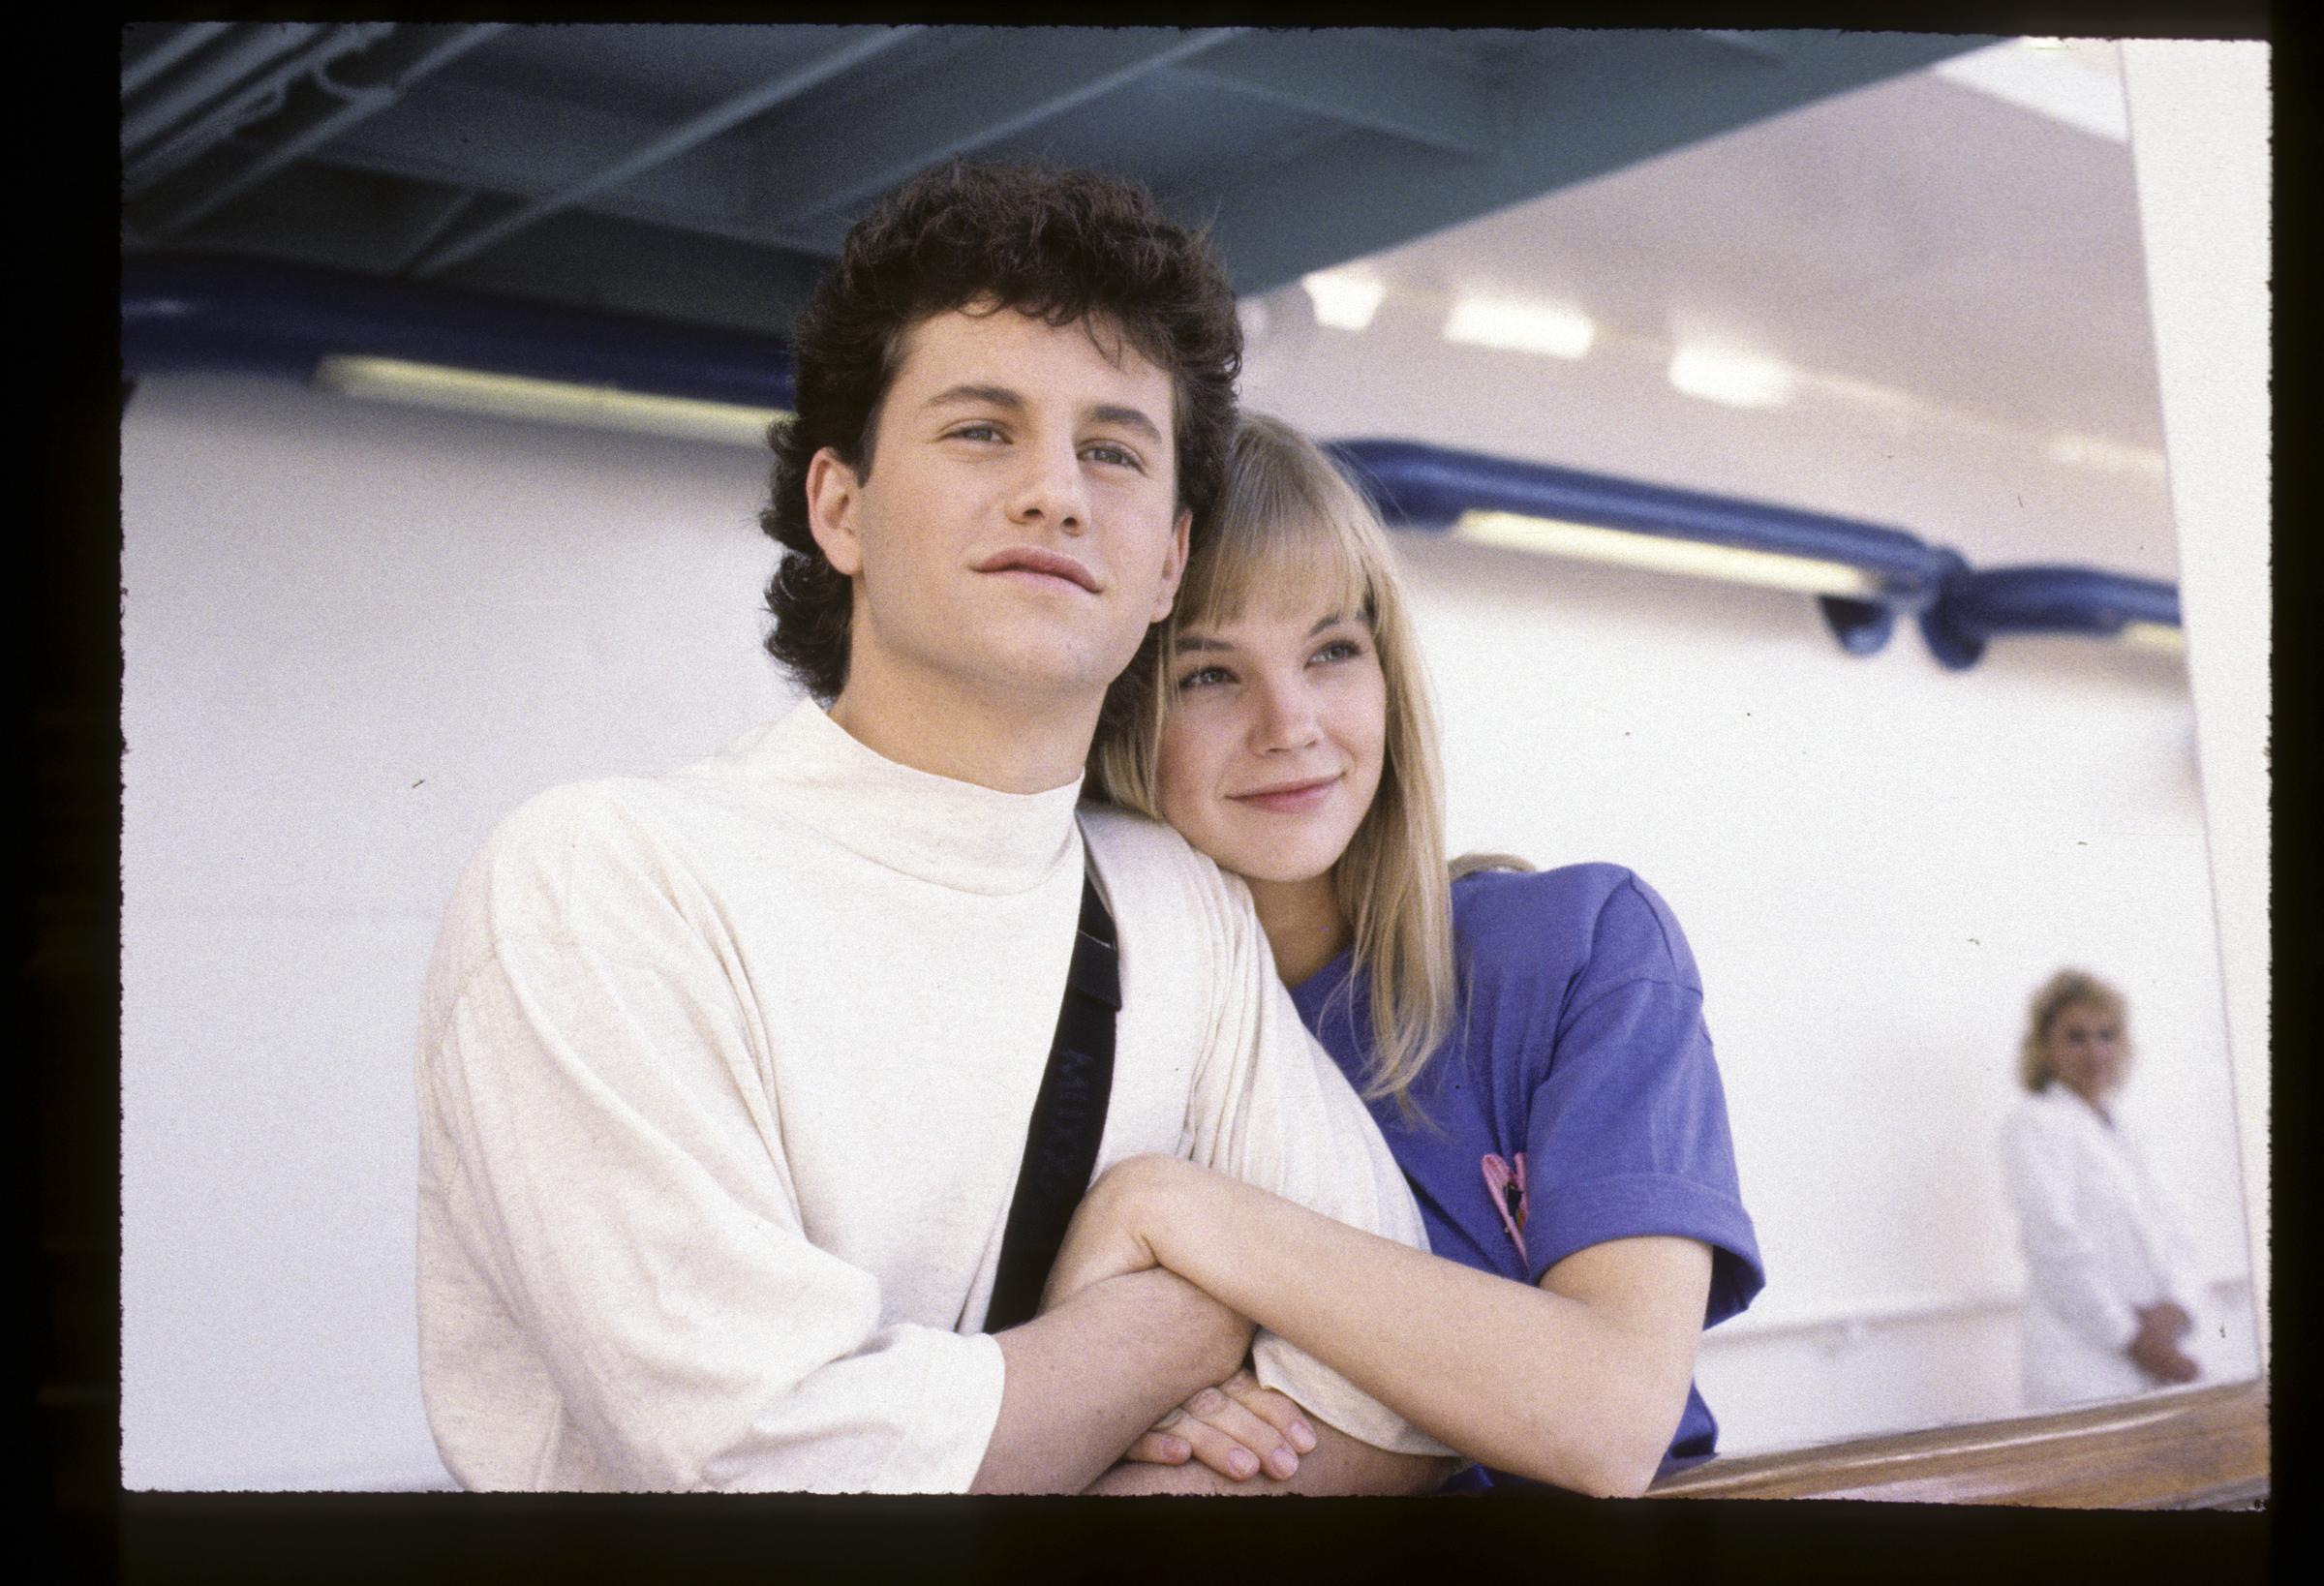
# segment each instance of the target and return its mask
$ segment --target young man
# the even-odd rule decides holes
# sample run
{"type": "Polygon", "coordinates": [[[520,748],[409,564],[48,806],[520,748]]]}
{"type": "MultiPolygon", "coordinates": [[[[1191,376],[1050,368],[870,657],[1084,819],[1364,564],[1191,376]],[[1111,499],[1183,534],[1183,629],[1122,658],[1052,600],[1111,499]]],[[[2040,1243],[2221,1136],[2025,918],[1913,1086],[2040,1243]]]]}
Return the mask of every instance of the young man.
{"type": "MultiPolygon", "coordinates": [[[[1142,1150],[1184,1154],[1376,1232],[1422,1243],[1412,1200],[1362,1107],[1300,1026],[1243,893],[1162,827],[1076,808],[1080,773],[1107,689],[1170,605],[1193,523],[1217,488],[1239,349],[1231,294],[1213,259],[1132,189],[1088,175],[953,168],[914,181],[862,222],[797,328],[797,420],[780,431],[768,530],[788,551],[769,591],[773,651],[815,698],[709,760],[669,775],[554,789],[504,821],[460,881],[429,976],[420,1045],[419,1306],[426,1407],[446,1464],[470,1487],[1072,1492],[1090,1485],[1154,1419],[1243,1360],[1304,1406],[1318,1441],[1293,1476],[1307,1490],[1415,1490],[1443,1474],[1442,1449],[1317,1362],[1158,1269],[1116,1278],[997,1335],[980,1332],[1074,941],[1086,863],[1116,917],[1122,1002],[1099,1168],[1142,1150]]],[[[1194,1489],[1213,1479],[1198,1466],[1159,1478],[1194,1489]]]]}

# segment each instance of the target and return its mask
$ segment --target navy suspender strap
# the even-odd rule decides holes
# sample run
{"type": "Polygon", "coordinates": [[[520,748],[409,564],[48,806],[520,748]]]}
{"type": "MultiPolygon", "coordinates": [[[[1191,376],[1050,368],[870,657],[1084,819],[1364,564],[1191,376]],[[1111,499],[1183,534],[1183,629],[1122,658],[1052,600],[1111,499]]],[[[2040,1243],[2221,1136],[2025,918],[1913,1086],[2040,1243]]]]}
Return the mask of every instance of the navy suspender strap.
{"type": "Polygon", "coordinates": [[[1081,912],[1056,1030],[1029,1123],[1025,1147],[1005,1231],[984,1330],[996,1333],[1032,1319],[1069,1223],[1092,1176],[1110,1101],[1116,1016],[1121,1005],[1115,922],[1093,884],[1086,857],[1081,912]]]}

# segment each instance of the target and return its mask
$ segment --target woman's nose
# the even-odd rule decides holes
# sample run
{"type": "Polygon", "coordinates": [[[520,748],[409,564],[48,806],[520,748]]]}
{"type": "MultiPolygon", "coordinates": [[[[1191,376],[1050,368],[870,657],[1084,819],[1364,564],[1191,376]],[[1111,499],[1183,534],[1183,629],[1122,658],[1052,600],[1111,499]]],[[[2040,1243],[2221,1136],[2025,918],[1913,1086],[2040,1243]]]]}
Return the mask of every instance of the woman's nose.
{"type": "Polygon", "coordinates": [[[1259,707],[1254,738],[1263,751],[1304,747],[1319,736],[1318,716],[1309,690],[1297,683],[1262,683],[1258,702],[1259,707]]]}

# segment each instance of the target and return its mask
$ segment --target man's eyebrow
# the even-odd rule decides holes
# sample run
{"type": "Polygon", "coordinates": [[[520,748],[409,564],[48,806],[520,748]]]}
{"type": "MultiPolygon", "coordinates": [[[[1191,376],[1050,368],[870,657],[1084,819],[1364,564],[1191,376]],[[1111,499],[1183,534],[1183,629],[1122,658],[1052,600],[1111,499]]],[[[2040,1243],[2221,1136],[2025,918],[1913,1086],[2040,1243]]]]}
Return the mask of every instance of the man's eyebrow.
{"type": "Polygon", "coordinates": [[[1088,417],[1098,423],[1115,425],[1134,430],[1157,443],[1163,441],[1163,434],[1153,419],[1141,410],[1131,407],[1116,405],[1100,405],[1088,410],[1088,417]]]}
{"type": "Polygon", "coordinates": [[[923,405],[927,408],[960,405],[984,404],[1019,411],[1024,408],[1026,400],[1019,393],[1009,388],[987,384],[962,383],[948,388],[929,398],[923,405]]]}

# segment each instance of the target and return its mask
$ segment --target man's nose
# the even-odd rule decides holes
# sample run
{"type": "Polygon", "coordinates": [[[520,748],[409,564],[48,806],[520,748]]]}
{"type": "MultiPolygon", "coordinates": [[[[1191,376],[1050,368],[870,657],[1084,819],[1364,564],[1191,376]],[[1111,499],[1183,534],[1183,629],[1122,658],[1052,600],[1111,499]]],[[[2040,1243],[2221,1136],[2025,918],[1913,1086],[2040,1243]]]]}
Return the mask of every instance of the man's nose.
{"type": "Polygon", "coordinates": [[[1029,525],[1035,524],[1076,534],[1087,527],[1089,515],[1086,485],[1079,460],[1069,445],[1060,447],[1026,444],[1023,449],[1024,471],[1016,485],[1010,512],[1013,521],[1029,525]]]}

